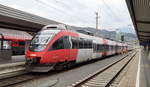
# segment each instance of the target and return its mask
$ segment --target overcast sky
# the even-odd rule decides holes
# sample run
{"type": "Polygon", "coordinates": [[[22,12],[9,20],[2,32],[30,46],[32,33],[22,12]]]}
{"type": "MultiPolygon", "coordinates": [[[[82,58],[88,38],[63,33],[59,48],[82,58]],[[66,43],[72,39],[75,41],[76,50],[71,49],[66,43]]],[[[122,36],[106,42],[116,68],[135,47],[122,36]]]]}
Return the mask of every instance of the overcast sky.
{"type": "Polygon", "coordinates": [[[95,27],[95,12],[98,12],[99,14],[99,28],[101,29],[114,30],[119,27],[120,31],[127,32],[132,32],[134,33],[133,27],[128,10],[126,4],[124,0],[0,0],[0,4],[2,4],[8,6],[24,11],[37,15],[53,20],[67,24],[71,25],[89,27],[95,27]],[[132,26],[129,26],[130,25],[132,26]]]}

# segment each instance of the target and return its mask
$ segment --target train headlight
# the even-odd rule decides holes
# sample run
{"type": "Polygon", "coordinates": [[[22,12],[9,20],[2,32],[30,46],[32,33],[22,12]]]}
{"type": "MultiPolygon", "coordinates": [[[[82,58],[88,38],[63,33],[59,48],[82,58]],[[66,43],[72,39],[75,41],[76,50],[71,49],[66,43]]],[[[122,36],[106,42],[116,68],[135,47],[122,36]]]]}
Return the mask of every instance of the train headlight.
{"type": "Polygon", "coordinates": [[[33,63],[33,59],[27,58],[26,59],[26,63],[30,64],[33,63]]]}
{"type": "Polygon", "coordinates": [[[42,59],[40,57],[36,57],[34,58],[26,58],[26,62],[29,64],[36,64],[40,63],[40,59],[42,59]]]}

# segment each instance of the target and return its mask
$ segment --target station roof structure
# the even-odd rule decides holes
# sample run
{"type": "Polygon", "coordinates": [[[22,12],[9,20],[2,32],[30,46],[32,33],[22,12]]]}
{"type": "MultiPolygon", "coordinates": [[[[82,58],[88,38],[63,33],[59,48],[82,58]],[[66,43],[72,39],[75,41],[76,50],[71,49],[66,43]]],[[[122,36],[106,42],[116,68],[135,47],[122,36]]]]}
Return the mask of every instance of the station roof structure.
{"type": "Polygon", "coordinates": [[[3,28],[7,28],[19,30],[32,32],[36,32],[40,30],[41,30],[42,27],[49,24],[56,24],[60,23],[49,19],[48,19],[35,15],[25,12],[9,7],[5,6],[0,4],[0,27],[3,28]]]}
{"type": "Polygon", "coordinates": [[[128,8],[130,14],[135,28],[138,38],[141,44],[150,44],[150,0],[126,0],[126,1],[128,8]]]}

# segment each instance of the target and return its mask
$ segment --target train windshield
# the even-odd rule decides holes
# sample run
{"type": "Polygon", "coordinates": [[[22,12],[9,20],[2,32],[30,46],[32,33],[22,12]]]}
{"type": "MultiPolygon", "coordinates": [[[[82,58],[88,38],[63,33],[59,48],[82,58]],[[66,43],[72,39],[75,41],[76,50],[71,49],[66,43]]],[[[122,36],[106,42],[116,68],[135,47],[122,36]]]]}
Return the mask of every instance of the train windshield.
{"type": "Polygon", "coordinates": [[[47,45],[52,39],[56,33],[51,30],[44,30],[38,33],[37,34],[33,39],[31,42],[29,49],[32,51],[41,51],[45,49],[47,45]]]}

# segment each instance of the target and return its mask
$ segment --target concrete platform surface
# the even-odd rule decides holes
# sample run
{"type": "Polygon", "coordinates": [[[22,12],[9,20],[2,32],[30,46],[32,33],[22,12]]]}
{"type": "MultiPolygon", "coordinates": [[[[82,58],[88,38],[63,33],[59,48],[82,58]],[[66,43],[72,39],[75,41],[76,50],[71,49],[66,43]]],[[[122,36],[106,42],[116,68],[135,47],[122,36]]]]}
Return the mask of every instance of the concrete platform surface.
{"type": "Polygon", "coordinates": [[[19,55],[15,56],[12,56],[12,60],[0,60],[0,65],[8,64],[13,63],[21,62],[25,62],[25,55],[19,55]]]}
{"type": "Polygon", "coordinates": [[[140,75],[139,78],[140,76],[139,80],[140,78],[139,83],[139,87],[150,87],[150,52],[142,50],[141,53],[141,58],[140,62],[141,60],[140,64],[141,62],[140,67],[140,75]]]}

